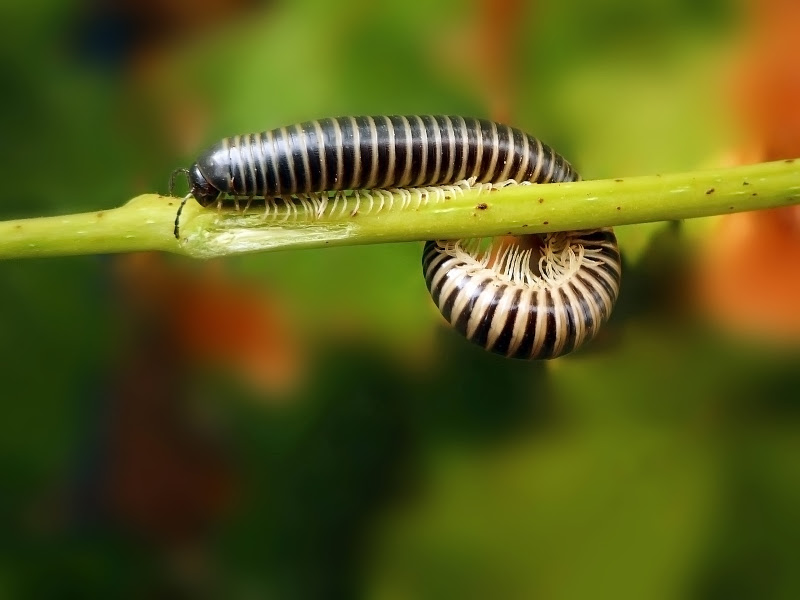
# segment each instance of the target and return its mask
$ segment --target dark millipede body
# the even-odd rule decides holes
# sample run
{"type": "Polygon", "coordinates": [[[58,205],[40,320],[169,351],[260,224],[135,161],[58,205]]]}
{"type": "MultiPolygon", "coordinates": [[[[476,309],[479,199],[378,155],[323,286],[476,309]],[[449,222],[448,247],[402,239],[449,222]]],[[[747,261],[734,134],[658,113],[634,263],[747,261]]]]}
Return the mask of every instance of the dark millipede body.
{"type": "MultiPolygon", "coordinates": [[[[203,153],[188,171],[192,196],[203,206],[261,198],[332,191],[444,186],[467,180],[476,183],[548,183],[574,181],[580,178],[568,162],[547,145],[518,129],[487,120],[449,116],[364,116],[333,118],[305,122],[260,133],[226,138],[203,153]]],[[[475,242],[427,242],[423,255],[423,268],[429,291],[445,318],[468,338],[494,352],[517,358],[552,358],[570,352],[594,336],[612,311],[620,286],[620,257],[611,228],[522,237],[523,244],[512,242],[486,248],[475,242]]],[[[175,229],[177,238],[179,211],[175,229]]]]}

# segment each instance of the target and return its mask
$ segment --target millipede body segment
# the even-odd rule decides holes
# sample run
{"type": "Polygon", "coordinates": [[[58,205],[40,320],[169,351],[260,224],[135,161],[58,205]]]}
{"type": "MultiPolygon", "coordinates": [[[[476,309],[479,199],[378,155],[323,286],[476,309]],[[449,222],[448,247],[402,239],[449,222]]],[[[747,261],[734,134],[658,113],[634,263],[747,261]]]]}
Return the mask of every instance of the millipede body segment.
{"type": "MultiPolygon", "coordinates": [[[[188,171],[191,194],[202,206],[252,200],[342,190],[372,190],[453,185],[465,181],[496,184],[519,183],[549,183],[575,181],[580,177],[566,160],[544,143],[520,130],[488,120],[453,116],[358,116],[309,121],[264,132],[226,138],[203,153],[188,171]]],[[[612,310],[618,294],[621,274],[619,253],[612,229],[532,235],[485,246],[476,241],[427,242],[423,255],[423,268],[429,292],[445,318],[469,339],[494,352],[516,358],[554,358],[574,350],[595,335],[612,310]]]]}

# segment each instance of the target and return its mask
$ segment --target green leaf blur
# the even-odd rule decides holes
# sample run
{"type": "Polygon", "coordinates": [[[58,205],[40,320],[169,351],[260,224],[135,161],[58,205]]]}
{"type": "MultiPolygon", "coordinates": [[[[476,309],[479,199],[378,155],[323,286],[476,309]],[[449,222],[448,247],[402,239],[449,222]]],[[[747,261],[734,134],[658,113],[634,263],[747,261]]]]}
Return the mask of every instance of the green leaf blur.
{"type": "MultiPolygon", "coordinates": [[[[721,332],[689,309],[687,298],[693,254],[714,220],[618,228],[625,268],[618,310],[596,341],[577,353],[548,363],[509,362],[472,346],[445,327],[427,295],[420,267],[420,243],[273,253],[228,259],[216,267],[280,300],[280,321],[302,344],[302,377],[286,390],[265,394],[214,368],[168,362],[170,348],[146,358],[133,352],[140,322],[132,317],[117,257],[87,257],[0,262],[0,597],[147,597],[151,596],[317,598],[794,598],[800,596],[800,476],[800,362],[795,349],[721,332]],[[179,417],[220,444],[236,485],[235,501],[178,539],[108,508],[119,464],[113,462],[122,380],[145,389],[154,381],[175,384],[179,417]]],[[[185,13],[186,27],[173,33],[154,26],[167,0],[144,9],[110,8],[104,3],[15,2],[0,8],[2,22],[13,24],[0,41],[3,218],[102,210],[142,192],[165,191],[169,173],[219,138],[318,117],[365,113],[456,113],[489,117],[492,91],[468,49],[479,47],[481,2],[411,0],[380,2],[304,0],[297,2],[180,3],[184,11],[219,10],[217,19],[185,13]],[[148,9],[153,11],[146,36],[130,30],[148,9]]],[[[587,179],[694,169],[717,164],[741,136],[721,78],[746,24],[737,0],[519,1],[510,107],[514,123],[560,149],[587,179]]],[[[172,257],[164,261],[178,275],[207,267],[172,257]]],[[[147,338],[157,350],[163,339],[158,320],[147,338]]]]}

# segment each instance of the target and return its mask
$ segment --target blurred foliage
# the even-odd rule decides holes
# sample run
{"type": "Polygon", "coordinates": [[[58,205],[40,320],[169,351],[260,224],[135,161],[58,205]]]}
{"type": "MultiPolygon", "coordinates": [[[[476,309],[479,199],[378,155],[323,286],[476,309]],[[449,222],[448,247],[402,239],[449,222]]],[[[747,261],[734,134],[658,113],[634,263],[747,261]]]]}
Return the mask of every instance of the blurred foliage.
{"type": "MultiPolygon", "coordinates": [[[[631,226],[618,229],[626,267],[618,310],[597,341],[576,354],[548,363],[517,363],[486,354],[443,327],[419,274],[420,244],[264,254],[207,266],[162,256],[132,269],[130,257],[69,258],[0,263],[0,351],[4,398],[0,423],[0,597],[147,597],[171,594],[203,597],[548,598],[798,597],[799,474],[797,469],[800,371],[796,349],[718,331],[692,309],[692,271],[697,241],[713,230],[713,219],[702,223],[631,226]],[[263,291],[281,328],[264,342],[283,354],[290,376],[266,390],[245,382],[235,367],[249,358],[234,351],[226,370],[198,359],[186,346],[186,331],[212,332],[229,310],[243,330],[256,319],[245,305],[232,303],[196,316],[205,288],[237,289],[213,270],[263,291]]],[[[108,208],[142,192],[165,190],[168,174],[221,136],[334,114],[439,112],[489,115],[493,106],[507,106],[514,123],[540,136],[572,159],[586,178],[692,169],[719,163],[744,138],[726,89],[725,74],[743,36],[743,6],[733,0],[638,0],[542,2],[338,2],[86,2],[5,2],[0,17],[12,25],[0,40],[0,74],[6,86],[0,118],[5,218],[108,208]],[[505,85],[483,59],[497,39],[507,39],[505,85]],[[507,11],[493,35],[482,15],[507,11]]]]}

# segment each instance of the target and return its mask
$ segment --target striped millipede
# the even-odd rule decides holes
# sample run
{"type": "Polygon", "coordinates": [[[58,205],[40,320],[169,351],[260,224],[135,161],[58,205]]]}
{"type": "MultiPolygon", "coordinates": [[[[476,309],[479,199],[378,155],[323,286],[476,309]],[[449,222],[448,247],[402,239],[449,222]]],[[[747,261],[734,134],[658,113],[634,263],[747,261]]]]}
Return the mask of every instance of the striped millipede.
{"type": "MultiPolygon", "coordinates": [[[[225,138],[202,154],[186,173],[191,187],[190,195],[203,207],[247,200],[248,206],[254,197],[268,198],[320,194],[341,190],[381,190],[453,185],[465,181],[502,186],[508,183],[551,183],[577,181],[580,177],[568,162],[551,148],[521,130],[487,120],[449,116],[366,116],[333,118],[305,122],[260,133],[225,138]]],[[[442,315],[467,338],[493,352],[515,358],[553,358],[571,352],[593,337],[610,315],[620,290],[621,264],[616,239],[611,228],[521,236],[486,244],[478,240],[428,241],[421,259],[427,286],[442,315]]],[[[184,200],[175,219],[175,237],[179,237],[179,221],[184,200]]]]}

